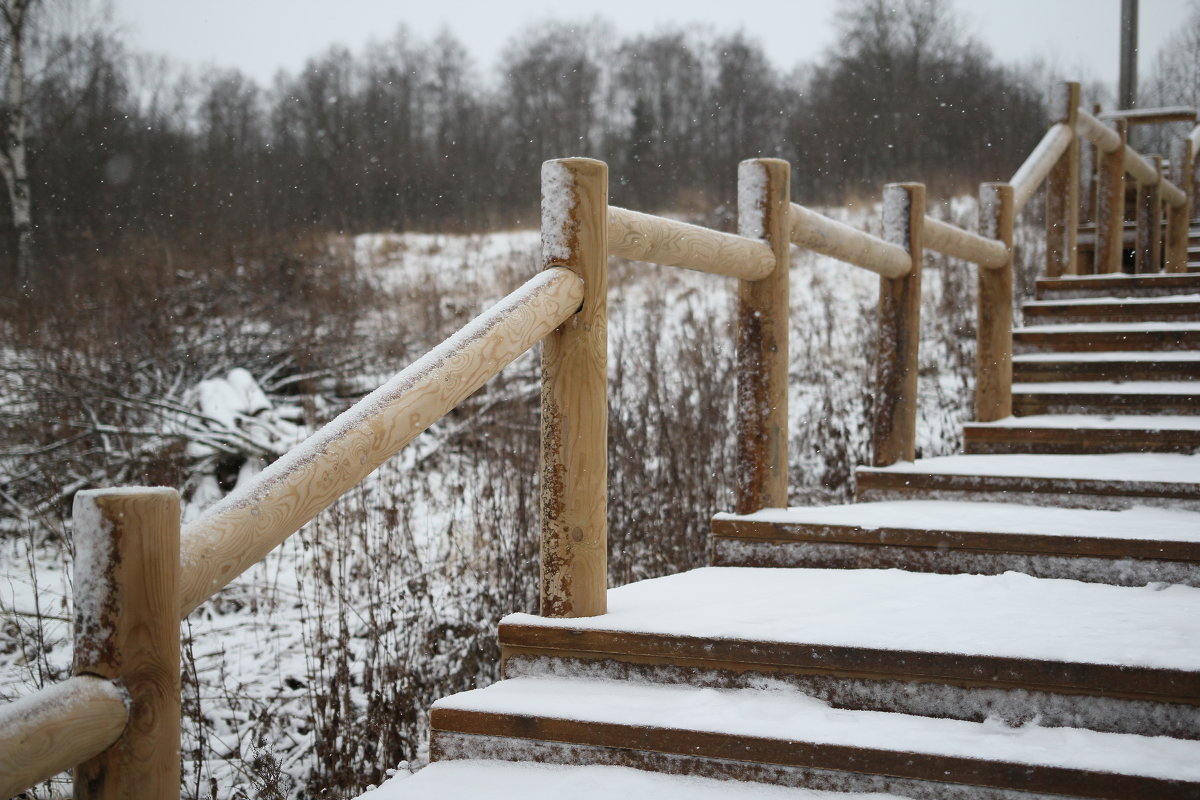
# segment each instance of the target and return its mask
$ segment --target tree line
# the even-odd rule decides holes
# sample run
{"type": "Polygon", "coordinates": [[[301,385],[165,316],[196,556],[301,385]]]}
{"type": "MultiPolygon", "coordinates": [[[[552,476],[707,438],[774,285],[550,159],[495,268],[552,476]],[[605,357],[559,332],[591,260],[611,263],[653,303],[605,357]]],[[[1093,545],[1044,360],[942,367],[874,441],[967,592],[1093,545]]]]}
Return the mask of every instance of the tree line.
{"type": "MultiPolygon", "coordinates": [[[[60,251],[179,236],[225,241],[305,228],[347,231],[414,228],[470,230],[536,222],[539,164],[549,158],[584,154],[610,163],[612,202],[643,210],[708,211],[733,199],[737,161],[756,156],[782,157],[794,163],[796,197],[803,202],[830,201],[855,193],[877,194],[881,182],[942,177],[956,187],[1008,177],[1044,130],[1043,87],[1034,75],[1000,65],[987,49],[965,36],[944,2],[858,0],[845,4],[837,45],[818,59],[786,73],[773,66],[758,43],[743,34],[683,28],[621,38],[603,21],[539,24],[510,40],[493,75],[482,76],[465,47],[448,32],[425,42],[404,28],[358,53],[337,46],[313,57],[296,74],[280,73],[268,88],[232,69],[185,75],[163,60],[131,53],[117,35],[101,30],[33,42],[42,52],[37,69],[29,71],[23,102],[35,239],[41,250],[60,251]]],[[[0,202],[2,223],[12,232],[12,193],[0,202]]]]}

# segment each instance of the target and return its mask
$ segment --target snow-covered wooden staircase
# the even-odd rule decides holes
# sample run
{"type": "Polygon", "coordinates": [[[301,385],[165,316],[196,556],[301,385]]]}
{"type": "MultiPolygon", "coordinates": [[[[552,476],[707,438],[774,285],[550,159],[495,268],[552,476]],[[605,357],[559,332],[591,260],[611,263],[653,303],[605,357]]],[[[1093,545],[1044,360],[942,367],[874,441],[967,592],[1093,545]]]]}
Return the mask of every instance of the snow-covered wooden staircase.
{"type": "Polygon", "coordinates": [[[885,792],[912,798],[1200,798],[1200,500],[1199,317],[1193,315],[1200,275],[1047,279],[1025,311],[1032,326],[1016,333],[1015,419],[965,427],[967,454],[858,470],[857,505],[716,515],[713,525],[713,567],[609,590],[609,613],[579,620],[512,615],[499,624],[505,678],[496,685],[444,699],[432,711],[434,760],[491,759],[610,765],[845,792],[885,792]]]}

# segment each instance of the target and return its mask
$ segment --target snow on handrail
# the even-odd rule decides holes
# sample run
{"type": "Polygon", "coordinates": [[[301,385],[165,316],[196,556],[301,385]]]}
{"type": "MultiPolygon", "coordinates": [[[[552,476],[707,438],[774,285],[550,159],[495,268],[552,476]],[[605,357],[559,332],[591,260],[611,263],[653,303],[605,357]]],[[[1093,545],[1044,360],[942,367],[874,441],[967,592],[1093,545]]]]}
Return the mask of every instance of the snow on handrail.
{"type": "Polygon", "coordinates": [[[1067,150],[1071,143],[1074,133],[1067,123],[1058,123],[1050,127],[1042,139],[1013,176],[1010,182],[1014,187],[1014,206],[1017,213],[1023,208],[1060,158],[1067,150]]]}
{"type": "Polygon", "coordinates": [[[668,266],[679,267],[748,280],[759,280],[771,274],[775,267],[775,257],[770,247],[759,241],[690,224],[616,207],[608,206],[608,226],[609,254],[624,258],[668,266]]]}
{"type": "Polygon", "coordinates": [[[839,222],[797,204],[792,203],[790,209],[790,239],[795,244],[889,278],[897,278],[907,274],[912,269],[912,259],[905,249],[839,222]]]}
{"type": "Polygon", "coordinates": [[[553,268],[543,271],[272,464],[245,488],[235,491],[184,528],[181,535],[181,613],[183,617],[263,557],[504,368],[576,312],[584,298],[582,280],[568,268],[553,268]]]}
{"type": "Polygon", "coordinates": [[[1008,266],[1009,262],[1008,248],[1000,241],[985,237],[926,215],[923,225],[925,247],[951,257],[961,259],[991,269],[999,269],[1008,266]]]}
{"type": "MultiPolygon", "coordinates": [[[[1137,182],[1150,186],[1159,184],[1162,197],[1171,207],[1178,207],[1184,204],[1187,198],[1183,190],[1159,175],[1158,171],[1152,162],[1129,146],[1125,145],[1124,162],[1125,171],[1134,177],[1137,182]]],[[[1121,146],[1120,137],[1113,129],[1103,124],[1100,119],[1081,108],[1078,111],[1077,133],[1090,141],[1103,153],[1112,153],[1121,146]]],[[[1199,136],[1200,125],[1193,132],[1192,136],[1199,136]]]]}

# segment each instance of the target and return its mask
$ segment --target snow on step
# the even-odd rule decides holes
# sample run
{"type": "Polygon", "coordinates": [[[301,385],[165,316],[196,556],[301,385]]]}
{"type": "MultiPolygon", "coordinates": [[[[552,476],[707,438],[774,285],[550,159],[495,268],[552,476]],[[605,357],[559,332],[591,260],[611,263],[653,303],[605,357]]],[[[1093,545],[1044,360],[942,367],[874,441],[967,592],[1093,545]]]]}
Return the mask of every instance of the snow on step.
{"type": "Polygon", "coordinates": [[[1012,389],[1013,394],[1147,395],[1194,395],[1200,392],[1200,381],[1077,381],[1013,382],[1012,389]]]}
{"type": "Polygon", "coordinates": [[[1200,431],[1200,415],[1139,415],[1131,414],[1109,415],[1087,414],[1041,414],[1017,417],[1012,416],[990,422],[969,422],[966,427],[985,429],[1058,429],[1081,430],[1107,430],[1120,429],[1154,431],[1200,431]]]}
{"type": "Polygon", "coordinates": [[[1047,536],[1190,542],[1200,542],[1200,512],[1147,507],[1136,507],[1119,510],[1072,509],[1001,503],[913,500],[864,503],[831,506],[764,509],[749,515],[717,514],[713,519],[800,525],[854,526],[862,529],[899,528],[947,530],[986,533],[1008,533],[1047,536]]]}
{"type": "Polygon", "coordinates": [[[878,473],[966,475],[1024,478],[1036,478],[1119,482],[1135,480],[1141,482],[1191,484],[1200,483],[1200,454],[1121,453],[1098,455],[1035,455],[1015,454],[946,456],[920,459],[915,462],[899,462],[891,466],[863,470],[878,473]]]}
{"type": "Polygon", "coordinates": [[[929,653],[977,655],[1192,671],[1200,670],[1200,638],[1195,635],[1200,609],[1200,589],[1175,585],[1167,587],[1121,587],[1055,579],[1037,579],[1016,572],[999,575],[948,575],[882,570],[842,570],[709,567],[608,590],[608,614],[587,618],[555,619],[525,614],[507,615],[500,625],[668,635],[703,638],[856,647],[929,653]]]}
{"type": "MultiPolygon", "coordinates": [[[[1185,362],[1200,361],[1200,351],[1179,350],[1158,352],[1148,351],[1102,351],[1013,354],[1013,363],[1074,362],[1141,361],[1157,362],[1174,361],[1185,362]]],[[[1054,328],[1061,328],[1065,326],[1050,326],[1054,328]]]]}
{"type": "Polygon", "coordinates": [[[483,797],[492,800],[610,800],[617,798],[654,798],[658,800],[901,800],[896,795],[830,792],[682,775],[671,775],[618,766],[542,764],[538,763],[476,760],[453,760],[433,763],[414,774],[403,773],[361,796],[363,800],[478,800],[483,797]]]}
{"type": "Polygon", "coordinates": [[[1016,729],[990,721],[979,723],[884,712],[837,709],[797,691],[782,688],[718,689],[597,679],[544,677],[511,679],[439,700],[433,706],[435,716],[439,710],[566,720],[595,725],[615,725],[700,732],[794,742],[995,761],[1171,780],[1200,781],[1200,741],[1108,733],[1072,728],[1045,728],[1030,724],[1016,729]]]}
{"type": "Polygon", "coordinates": [[[1104,334],[1122,334],[1164,331],[1169,332],[1200,332],[1200,323],[1187,322],[1141,321],[1135,322],[1078,323],[1065,323],[1025,326],[1015,329],[1014,333],[1023,334],[1099,333],[1104,334]]]}
{"type": "Polygon", "coordinates": [[[1028,301],[1023,305],[1023,309],[1065,306],[1079,306],[1083,307],[1099,305],[1111,305],[1115,304],[1132,306],[1141,305],[1152,305],[1168,303],[1200,303],[1200,294],[1178,294],[1147,297],[1128,297],[1108,296],[1081,298],[1069,298],[1045,300],[1028,301]]]}

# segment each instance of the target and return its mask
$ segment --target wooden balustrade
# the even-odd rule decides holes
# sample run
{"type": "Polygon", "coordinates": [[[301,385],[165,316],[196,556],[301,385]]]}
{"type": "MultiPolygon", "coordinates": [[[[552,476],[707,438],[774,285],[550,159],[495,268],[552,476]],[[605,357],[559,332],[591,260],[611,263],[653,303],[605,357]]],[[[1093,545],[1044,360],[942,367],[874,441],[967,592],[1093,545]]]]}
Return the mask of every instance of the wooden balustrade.
{"type": "Polygon", "coordinates": [[[124,734],[129,716],[129,695],[113,681],[85,674],[72,678],[0,707],[0,798],[8,798],[98,755],[114,744],[124,734]]]}
{"type": "Polygon", "coordinates": [[[1136,214],[1135,272],[1140,274],[1158,272],[1161,259],[1162,207],[1160,189],[1161,184],[1162,158],[1156,155],[1152,161],[1158,180],[1145,182],[1139,181],[1137,185],[1136,214]]]}
{"type": "Polygon", "coordinates": [[[790,204],[790,238],[793,243],[813,251],[874,272],[888,278],[898,278],[908,273],[912,269],[911,257],[903,248],[889,243],[797,204],[790,204]]]}
{"type": "MultiPolygon", "coordinates": [[[[1127,127],[1124,120],[1118,120],[1115,129],[1111,131],[1116,139],[1116,145],[1107,148],[1097,143],[1099,155],[1097,167],[1099,174],[1097,184],[1096,241],[1092,264],[1096,273],[1116,273],[1122,270],[1125,206],[1125,153],[1127,149],[1127,127]]],[[[1091,117],[1081,113],[1081,119],[1091,117]]]]}
{"type": "Polygon", "coordinates": [[[1052,126],[1032,152],[1014,174],[1010,182],[1014,189],[1014,201],[1017,212],[1023,209],[1045,179],[1051,170],[1070,146],[1074,136],[1072,129],[1068,125],[1060,123],[1052,126]]]}
{"type": "MultiPolygon", "coordinates": [[[[1189,229],[1194,207],[1191,197],[1185,197],[1185,202],[1169,206],[1167,210],[1167,229],[1165,237],[1165,271],[1173,273],[1187,272],[1189,229]]],[[[1192,187],[1195,181],[1194,166],[1195,153],[1190,138],[1182,137],[1173,141],[1170,154],[1171,182],[1178,187],[1192,187]]]]}
{"type": "Polygon", "coordinates": [[[769,247],[760,242],[686,223],[610,206],[608,210],[608,244],[610,255],[667,266],[679,267],[752,281],[767,277],[775,268],[775,255],[769,247]]]}
{"type": "Polygon", "coordinates": [[[585,294],[581,282],[571,270],[559,268],[539,274],[264,470],[249,486],[231,494],[184,528],[182,541],[181,612],[183,617],[259,560],[501,370],[576,312],[585,294]]]}
{"type": "Polygon", "coordinates": [[[1197,116],[1196,108],[1185,106],[1163,107],[1114,110],[1100,114],[1101,120],[1126,120],[1130,125],[1139,124],[1157,124],[1175,122],[1196,122],[1197,116]]]}
{"type": "Polygon", "coordinates": [[[1011,262],[1009,248],[1002,242],[991,238],[987,238],[936,219],[926,216],[923,225],[925,248],[993,270],[1008,268],[1011,262]]]}
{"type": "Polygon", "coordinates": [[[542,169],[542,257],[545,270],[566,270],[583,281],[584,294],[578,310],[546,335],[542,354],[541,445],[541,613],[549,617],[577,617],[603,614],[606,609],[607,573],[607,299],[608,169],[604,162],[578,158],[545,162],[542,169]]]}
{"type": "Polygon", "coordinates": [[[1046,179],[1046,244],[1045,269],[1047,277],[1055,277],[1065,274],[1078,274],[1078,255],[1077,240],[1079,220],[1079,139],[1075,132],[1079,112],[1080,86],[1077,82],[1065,82],[1059,86],[1052,104],[1052,122],[1066,126],[1071,135],[1067,146],[1048,172],[1046,179]]]}
{"type": "Polygon", "coordinates": [[[736,357],[737,361],[736,513],[751,513],[765,507],[787,507],[789,283],[790,244],[794,227],[790,220],[790,164],[776,159],[757,159],[740,162],[738,174],[738,227],[740,236],[769,243],[776,263],[770,276],[757,281],[741,280],[738,286],[736,357]]]}
{"type": "Polygon", "coordinates": [[[993,421],[1011,416],[1012,408],[1013,244],[1014,240],[1015,203],[1013,186],[1003,183],[985,183],[980,187],[979,208],[979,229],[983,235],[1005,247],[1008,262],[1000,269],[990,269],[981,264],[978,273],[977,305],[975,414],[978,421],[993,421]]]}

